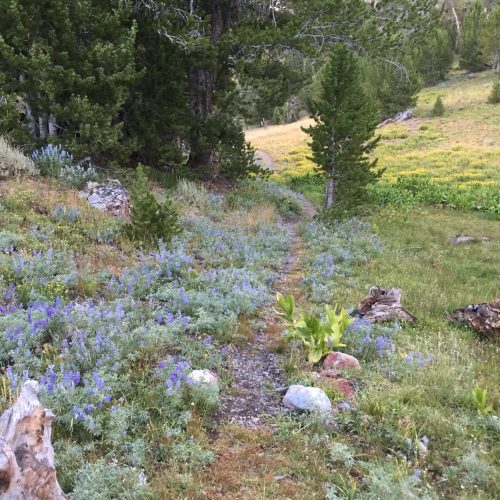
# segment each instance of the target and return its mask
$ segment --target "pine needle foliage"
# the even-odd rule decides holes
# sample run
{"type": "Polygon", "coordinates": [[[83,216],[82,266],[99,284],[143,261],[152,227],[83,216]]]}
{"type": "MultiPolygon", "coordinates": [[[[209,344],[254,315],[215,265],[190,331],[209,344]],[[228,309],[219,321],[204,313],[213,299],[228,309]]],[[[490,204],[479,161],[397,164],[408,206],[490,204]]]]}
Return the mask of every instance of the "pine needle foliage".
{"type": "Polygon", "coordinates": [[[440,117],[444,115],[445,111],[444,103],[443,102],[441,96],[438,96],[433,107],[432,114],[433,117],[440,117]]]}
{"type": "Polygon", "coordinates": [[[498,81],[494,83],[490,94],[489,93],[488,102],[490,104],[496,104],[500,103],[500,81],[498,81]]]}
{"type": "Polygon", "coordinates": [[[329,60],[323,71],[319,96],[312,101],[313,115],[316,125],[304,129],[311,137],[312,160],[316,163],[318,171],[326,177],[325,199],[324,208],[328,211],[334,210],[335,215],[349,212],[366,200],[366,187],[377,181],[383,172],[376,170],[377,160],[372,160],[367,156],[377,145],[379,138],[373,136],[377,122],[377,107],[364,89],[362,68],[358,57],[345,44],[337,43],[332,49],[329,60]]]}
{"type": "Polygon", "coordinates": [[[159,239],[166,243],[170,243],[173,237],[181,231],[178,222],[179,216],[171,198],[167,196],[164,201],[160,203],[153,194],[148,184],[148,179],[143,166],[139,165],[136,171],[136,178],[130,189],[131,215],[131,221],[127,226],[127,232],[130,238],[141,244],[141,246],[153,246],[159,239]]]}

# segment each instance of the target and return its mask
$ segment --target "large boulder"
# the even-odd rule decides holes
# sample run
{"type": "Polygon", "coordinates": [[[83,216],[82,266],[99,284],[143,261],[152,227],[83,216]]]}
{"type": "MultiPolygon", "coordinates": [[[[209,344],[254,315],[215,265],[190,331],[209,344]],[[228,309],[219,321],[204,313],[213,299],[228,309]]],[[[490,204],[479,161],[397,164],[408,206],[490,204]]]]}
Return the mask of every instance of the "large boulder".
{"type": "Polygon", "coordinates": [[[480,337],[491,340],[496,341],[500,340],[500,299],[496,299],[488,303],[474,304],[456,310],[450,315],[450,320],[456,323],[465,324],[477,332],[480,337]]]}
{"type": "Polygon", "coordinates": [[[367,298],[360,302],[357,310],[358,314],[373,323],[377,323],[396,320],[409,322],[413,322],[417,319],[401,306],[401,302],[402,290],[398,288],[394,288],[384,289],[380,287],[372,287],[367,298]]]}
{"type": "Polygon", "coordinates": [[[333,410],[330,400],[326,394],[322,389],[315,387],[307,387],[300,385],[291,385],[288,390],[283,400],[284,406],[290,409],[295,410],[307,411],[317,413],[331,413],[333,410]]]}
{"type": "Polygon", "coordinates": [[[88,203],[95,208],[101,211],[112,214],[116,216],[128,217],[130,213],[129,199],[127,191],[118,180],[109,180],[102,184],[95,182],[88,182],[83,190],[78,194],[83,198],[87,199],[88,203]]]}
{"type": "Polygon", "coordinates": [[[39,383],[29,379],[24,385],[20,395],[15,404],[4,412],[0,419],[0,497],[12,500],[30,499],[57,500],[66,498],[57,481],[54,459],[54,453],[51,442],[51,428],[54,417],[53,413],[42,405],[38,399],[39,383]]]}

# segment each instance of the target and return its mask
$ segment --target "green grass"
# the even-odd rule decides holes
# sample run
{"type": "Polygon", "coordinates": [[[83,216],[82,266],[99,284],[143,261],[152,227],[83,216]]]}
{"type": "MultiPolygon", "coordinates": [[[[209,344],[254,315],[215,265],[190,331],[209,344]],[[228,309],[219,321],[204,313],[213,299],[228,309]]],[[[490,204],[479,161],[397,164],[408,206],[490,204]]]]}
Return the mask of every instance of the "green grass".
{"type": "MultiPolygon", "coordinates": [[[[365,363],[360,373],[350,375],[358,387],[354,413],[338,415],[339,433],[333,440],[348,446],[342,448],[353,467],[346,469],[323,453],[317,476],[324,478],[325,469],[331,471],[328,481],[332,490],[341,498],[419,498],[426,493],[443,498],[496,498],[500,485],[499,421],[479,414],[473,402],[472,392],[475,387],[485,389],[494,415],[500,412],[500,373],[498,369],[500,349],[497,344],[480,341],[473,331],[449,323],[448,316],[455,309],[473,303],[485,302],[500,297],[500,222],[496,221],[500,180],[500,107],[486,103],[495,77],[494,72],[484,72],[472,79],[459,73],[437,86],[421,91],[413,120],[379,129],[382,139],[375,154],[386,171],[378,189],[380,196],[387,196],[386,208],[378,208],[367,218],[383,244],[380,255],[355,268],[350,276],[339,279],[334,300],[344,307],[356,306],[373,285],[403,289],[403,306],[418,318],[414,325],[404,325],[395,337],[395,355],[391,360],[365,363]],[[491,238],[489,242],[454,246],[448,240],[461,233],[491,238]],[[409,179],[422,192],[411,201],[409,192],[393,186],[398,178],[409,179]],[[433,359],[424,366],[411,368],[404,360],[411,351],[433,359]],[[443,100],[446,114],[439,118],[431,118],[432,107],[439,94],[443,100]],[[425,452],[418,443],[424,436],[430,440],[425,452]],[[411,476],[418,469],[421,481],[412,484],[411,476]],[[476,210],[486,203],[490,215],[476,210]]],[[[274,144],[279,131],[271,130],[268,136],[252,138],[256,147],[269,150],[283,166],[280,177],[320,205],[322,197],[322,183],[311,176],[313,168],[303,134],[297,125],[284,130],[288,151],[283,152],[274,144]]],[[[305,446],[310,446],[318,432],[311,427],[300,432],[305,446]]],[[[292,377],[304,378],[296,352],[288,365],[294,368],[292,377]]],[[[318,450],[331,445],[331,436],[318,444],[318,450]]]]}

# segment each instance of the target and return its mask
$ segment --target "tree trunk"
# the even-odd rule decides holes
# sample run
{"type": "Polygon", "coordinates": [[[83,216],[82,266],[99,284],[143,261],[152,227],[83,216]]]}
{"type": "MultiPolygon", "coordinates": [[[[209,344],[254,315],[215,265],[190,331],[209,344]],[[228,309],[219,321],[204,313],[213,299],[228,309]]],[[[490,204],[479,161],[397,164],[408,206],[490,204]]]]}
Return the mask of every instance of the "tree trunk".
{"type": "Polygon", "coordinates": [[[459,18],[456,9],[455,10],[454,0],[448,0],[448,4],[452,14],[454,18],[455,23],[457,32],[457,35],[455,45],[455,51],[458,53],[460,47],[461,37],[461,27],[459,18]]]}
{"type": "Polygon", "coordinates": [[[335,186],[335,182],[333,177],[332,176],[328,176],[326,180],[325,196],[324,207],[327,210],[331,208],[334,204],[335,200],[334,192],[335,186]]]}
{"type": "Polygon", "coordinates": [[[324,208],[327,210],[331,208],[336,202],[335,195],[335,175],[336,171],[335,156],[335,131],[332,125],[329,136],[328,154],[329,158],[329,162],[326,183],[325,193],[324,208]]]}
{"type": "MultiPolygon", "coordinates": [[[[210,15],[211,23],[210,42],[216,54],[198,54],[194,56],[195,61],[189,61],[188,82],[192,113],[198,125],[191,136],[191,151],[188,165],[192,167],[205,166],[213,166],[215,162],[215,155],[210,145],[203,144],[204,127],[213,112],[213,102],[216,85],[219,74],[218,70],[221,54],[219,54],[216,47],[223,33],[236,23],[240,7],[239,0],[209,0],[207,9],[210,15]]],[[[190,3],[190,10],[194,5],[190,3]]]]}
{"type": "Polygon", "coordinates": [[[48,134],[49,136],[53,136],[57,135],[57,119],[55,115],[51,114],[49,114],[48,121],[48,134]]]}

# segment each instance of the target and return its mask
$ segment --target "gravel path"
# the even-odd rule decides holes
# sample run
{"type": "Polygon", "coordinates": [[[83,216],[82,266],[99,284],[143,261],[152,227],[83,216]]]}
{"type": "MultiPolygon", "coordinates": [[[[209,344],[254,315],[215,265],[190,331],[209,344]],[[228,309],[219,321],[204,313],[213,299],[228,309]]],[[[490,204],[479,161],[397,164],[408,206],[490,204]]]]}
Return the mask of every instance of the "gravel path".
{"type": "MultiPolygon", "coordinates": [[[[272,307],[265,318],[266,324],[265,329],[256,333],[255,338],[242,347],[231,346],[228,358],[228,369],[232,376],[232,384],[229,392],[223,396],[218,411],[218,420],[230,421],[243,427],[252,428],[261,428],[266,427],[265,421],[266,417],[277,415],[286,411],[282,405],[282,400],[286,387],[284,380],[283,363],[282,355],[272,352],[272,348],[281,334],[283,327],[280,319],[272,307]]],[[[301,274],[301,261],[300,254],[303,248],[303,241],[298,234],[297,225],[305,217],[312,217],[316,212],[315,207],[307,200],[303,201],[303,215],[287,222],[291,235],[291,247],[288,256],[280,269],[278,281],[275,288],[283,293],[300,294],[301,274]]]]}

